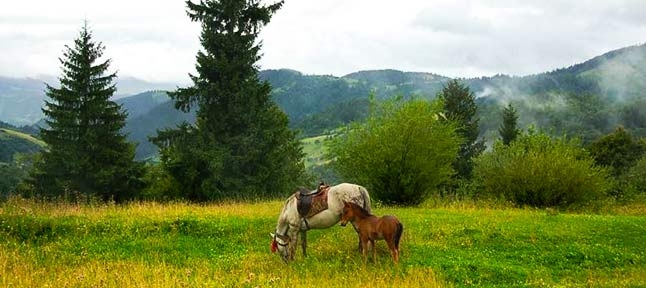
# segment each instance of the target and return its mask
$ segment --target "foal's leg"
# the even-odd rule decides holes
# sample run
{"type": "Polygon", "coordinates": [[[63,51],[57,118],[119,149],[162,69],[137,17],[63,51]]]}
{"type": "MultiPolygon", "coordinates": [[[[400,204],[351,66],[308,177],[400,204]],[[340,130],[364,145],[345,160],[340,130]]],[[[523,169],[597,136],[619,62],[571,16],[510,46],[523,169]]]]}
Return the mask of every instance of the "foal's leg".
{"type": "Polygon", "coordinates": [[[360,241],[362,253],[362,256],[364,265],[365,265],[367,261],[367,257],[369,240],[361,236],[360,241]]]}
{"type": "Polygon", "coordinates": [[[358,249],[360,253],[363,251],[361,237],[361,235],[358,228],[355,224],[356,223],[352,222],[352,225],[354,229],[358,236],[358,249]]]}
{"type": "Polygon", "coordinates": [[[376,265],[378,261],[377,259],[375,242],[375,240],[374,239],[370,239],[370,242],[372,250],[373,261],[376,265]]]}
{"type": "Polygon", "coordinates": [[[397,263],[398,263],[399,257],[399,252],[398,247],[395,246],[393,237],[389,237],[391,238],[387,238],[386,241],[388,245],[390,251],[394,262],[397,263]]]}

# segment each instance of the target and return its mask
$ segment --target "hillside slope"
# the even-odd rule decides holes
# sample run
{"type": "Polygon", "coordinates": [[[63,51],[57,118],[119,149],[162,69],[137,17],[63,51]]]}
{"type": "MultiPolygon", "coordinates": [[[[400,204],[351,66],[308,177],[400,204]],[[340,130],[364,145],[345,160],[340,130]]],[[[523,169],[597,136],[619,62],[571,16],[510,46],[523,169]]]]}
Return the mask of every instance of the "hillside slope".
{"type": "Polygon", "coordinates": [[[15,154],[18,153],[33,153],[39,151],[45,147],[45,143],[41,140],[37,139],[30,135],[8,128],[0,128],[0,162],[3,162],[7,163],[12,161],[15,154]]]}

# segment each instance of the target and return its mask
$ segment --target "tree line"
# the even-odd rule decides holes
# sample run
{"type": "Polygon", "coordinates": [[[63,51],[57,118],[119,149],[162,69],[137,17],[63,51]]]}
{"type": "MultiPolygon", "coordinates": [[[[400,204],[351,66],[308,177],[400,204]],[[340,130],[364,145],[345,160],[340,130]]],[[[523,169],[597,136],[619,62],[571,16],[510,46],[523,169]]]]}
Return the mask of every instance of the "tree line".
{"type": "MultiPolygon", "coordinates": [[[[91,199],[120,202],[136,199],[186,199],[200,202],[227,199],[261,199],[283,197],[298,186],[321,179],[305,171],[303,150],[297,139],[297,132],[289,128],[287,116],[271,98],[271,85],[259,78],[258,63],[261,47],[257,40],[261,29],[282,6],[284,1],[266,5],[256,0],[209,0],[198,3],[186,2],[189,19],[202,24],[200,39],[203,50],[196,54],[196,75],[189,75],[193,85],[169,93],[176,109],[196,112],[196,121],[160,130],[151,139],[160,149],[159,164],[145,164],[134,160],[134,144],[128,142],[122,131],[127,116],[122,107],[110,100],[115,91],[115,73],[108,72],[111,62],[103,58],[104,46],[94,40],[86,22],[72,46],[67,46],[61,61],[62,71],[59,88],[47,84],[46,93],[48,97],[44,110],[49,128],[41,128],[40,135],[48,147],[34,159],[28,174],[15,191],[25,196],[70,200],[91,199]]],[[[359,113],[363,120],[348,125],[331,140],[327,157],[331,161],[327,165],[339,179],[360,183],[368,188],[377,200],[390,204],[416,205],[434,194],[464,197],[501,199],[523,205],[543,207],[567,207],[606,197],[627,199],[644,192],[646,141],[635,138],[621,127],[611,134],[583,139],[551,136],[548,132],[529,127],[525,132],[519,126],[519,111],[510,103],[500,111],[499,139],[486,151],[485,140],[480,137],[480,126],[475,96],[465,84],[457,80],[451,80],[445,84],[434,100],[398,97],[389,100],[370,98],[359,113]]],[[[574,95],[569,99],[579,107],[588,105],[585,99],[574,95]]],[[[580,119],[584,123],[599,121],[598,116],[580,119]]],[[[348,114],[340,123],[357,116],[348,114]]],[[[340,119],[318,119],[333,123],[340,119]]]]}

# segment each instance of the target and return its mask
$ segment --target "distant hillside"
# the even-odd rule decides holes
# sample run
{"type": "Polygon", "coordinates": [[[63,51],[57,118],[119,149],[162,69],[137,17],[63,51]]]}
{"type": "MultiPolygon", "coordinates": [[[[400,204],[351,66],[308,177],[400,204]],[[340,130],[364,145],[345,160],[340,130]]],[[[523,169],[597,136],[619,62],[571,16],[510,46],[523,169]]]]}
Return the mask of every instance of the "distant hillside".
{"type": "Polygon", "coordinates": [[[0,77],[0,121],[8,122],[14,125],[30,125],[42,118],[41,105],[43,104],[45,84],[41,80],[29,78],[19,79],[0,77]]]}
{"type": "MultiPolygon", "coordinates": [[[[646,136],[646,43],[612,51],[576,65],[539,74],[520,77],[501,76],[460,79],[476,95],[479,108],[481,135],[489,140],[496,138],[501,119],[501,108],[510,102],[520,113],[519,123],[522,128],[531,125],[548,129],[556,133],[581,136],[584,141],[589,141],[622,125],[639,137],[646,136]]],[[[405,98],[412,97],[434,98],[450,78],[430,73],[406,72],[391,70],[362,71],[339,77],[320,75],[306,75],[294,70],[282,69],[261,71],[260,78],[269,81],[273,88],[272,96],[289,117],[291,127],[301,131],[301,137],[320,135],[353,121],[363,119],[368,113],[368,97],[372,92],[379,100],[399,95],[405,98]]],[[[193,122],[195,116],[191,113],[186,114],[175,110],[163,91],[143,93],[117,100],[130,113],[125,130],[131,140],[139,143],[137,155],[140,160],[156,153],[156,148],[146,140],[158,129],[174,126],[183,121],[193,122]]],[[[11,95],[18,93],[27,94],[43,84],[35,80],[25,81],[11,95]]],[[[12,104],[5,105],[4,99],[9,99],[1,94],[0,121],[5,117],[5,113],[19,111],[23,108],[10,108],[12,104]]]]}
{"type": "Polygon", "coordinates": [[[123,107],[127,112],[129,118],[133,119],[138,117],[149,112],[157,106],[170,100],[168,96],[166,91],[156,90],[158,91],[149,91],[126,97],[118,99],[115,102],[123,107]]]}
{"type": "Polygon", "coordinates": [[[39,151],[45,147],[45,143],[40,140],[35,138],[32,136],[16,130],[6,127],[9,125],[0,125],[3,128],[0,128],[0,162],[4,162],[7,163],[13,161],[13,156],[17,153],[33,153],[39,151]]]}
{"type": "Polygon", "coordinates": [[[195,113],[184,113],[174,109],[174,105],[171,101],[167,101],[153,107],[146,113],[133,117],[128,118],[124,131],[128,136],[129,141],[137,143],[136,155],[136,159],[141,160],[151,157],[157,153],[157,147],[148,140],[148,137],[156,135],[156,131],[166,128],[173,127],[183,122],[193,123],[195,120],[195,113]]]}
{"type": "MultiPolygon", "coordinates": [[[[51,76],[41,76],[41,79],[29,78],[9,78],[0,76],[0,120],[17,126],[30,125],[34,124],[44,117],[40,108],[44,105],[45,97],[45,82],[56,87],[59,80],[51,76]]],[[[117,91],[113,99],[118,99],[138,93],[154,90],[168,90],[177,88],[177,84],[173,83],[161,83],[149,82],[130,77],[117,78],[117,91]]]]}

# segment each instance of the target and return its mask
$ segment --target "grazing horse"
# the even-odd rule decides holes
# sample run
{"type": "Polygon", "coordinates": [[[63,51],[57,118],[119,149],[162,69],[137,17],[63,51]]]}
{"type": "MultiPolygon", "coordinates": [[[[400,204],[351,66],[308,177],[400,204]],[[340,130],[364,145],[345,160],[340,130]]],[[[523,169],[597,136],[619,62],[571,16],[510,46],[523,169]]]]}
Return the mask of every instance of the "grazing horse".
{"type": "Polygon", "coordinates": [[[396,217],[389,215],[378,217],[373,215],[368,211],[359,206],[354,203],[344,202],[341,219],[341,225],[345,226],[350,220],[359,234],[361,244],[364,264],[367,260],[368,244],[372,247],[373,256],[373,261],[377,263],[376,253],[375,240],[385,240],[390,250],[394,262],[398,264],[399,258],[399,244],[403,230],[403,226],[396,217]]]}
{"type": "Polygon", "coordinates": [[[294,259],[299,233],[302,241],[303,256],[307,256],[306,249],[307,243],[306,232],[310,229],[322,229],[332,227],[340,220],[344,202],[354,203],[367,211],[371,211],[371,204],[369,195],[366,189],[359,185],[347,183],[344,183],[333,186],[320,186],[318,190],[327,194],[321,198],[325,207],[314,209],[315,205],[312,202],[312,209],[318,210],[303,214],[302,204],[303,200],[298,200],[307,194],[302,191],[298,191],[291,195],[285,202],[277,221],[275,232],[270,234],[272,238],[271,247],[272,252],[278,251],[280,256],[286,263],[294,259]]]}

